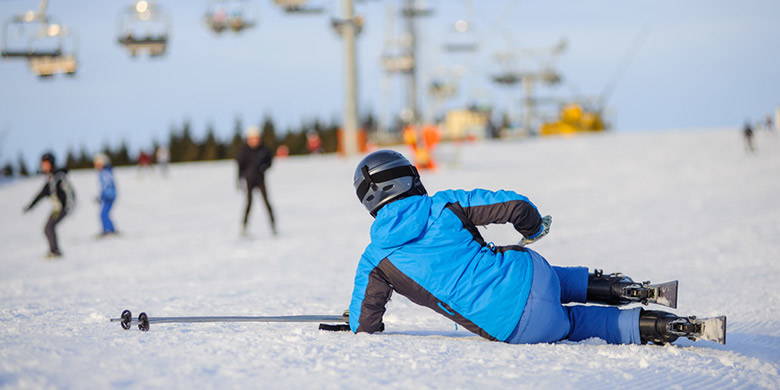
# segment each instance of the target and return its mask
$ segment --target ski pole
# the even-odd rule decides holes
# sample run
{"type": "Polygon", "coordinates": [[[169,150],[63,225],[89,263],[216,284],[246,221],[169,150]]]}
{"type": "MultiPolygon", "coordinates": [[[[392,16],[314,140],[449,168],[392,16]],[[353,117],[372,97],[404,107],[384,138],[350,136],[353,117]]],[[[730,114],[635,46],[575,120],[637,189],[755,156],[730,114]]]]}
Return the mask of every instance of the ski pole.
{"type": "MultiPolygon", "coordinates": [[[[129,329],[133,325],[137,325],[140,330],[148,331],[151,323],[205,323],[228,322],[297,322],[303,323],[316,322],[327,322],[348,323],[349,319],[347,312],[342,315],[297,315],[275,316],[191,316],[169,317],[150,317],[145,313],[140,313],[137,319],[132,318],[132,313],[128,310],[124,310],[119,318],[111,318],[109,322],[119,322],[123,329],[129,329]]],[[[328,325],[322,330],[345,330],[341,324],[334,326],[339,328],[329,329],[334,325],[328,325]]]]}

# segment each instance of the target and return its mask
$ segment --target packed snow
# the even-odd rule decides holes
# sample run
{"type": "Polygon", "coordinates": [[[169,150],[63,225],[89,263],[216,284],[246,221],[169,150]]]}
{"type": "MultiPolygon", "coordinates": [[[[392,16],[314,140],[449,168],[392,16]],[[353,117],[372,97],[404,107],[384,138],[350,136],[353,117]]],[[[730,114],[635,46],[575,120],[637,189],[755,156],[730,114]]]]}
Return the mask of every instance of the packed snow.
{"type": "MultiPolygon", "coordinates": [[[[625,273],[639,280],[680,280],[679,314],[728,315],[728,344],[682,341],[673,346],[610,346],[597,339],[536,345],[512,345],[487,341],[396,294],[386,313],[387,332],[373,335],[318,331],[316,324],[153,324],[150,332],[126,331],[108,320],[126,309],[154,316],[340,314],[349,304],[355,265],[366,244],[371,218],[357,201],[350,182],[357,158],[310,156],[277,160],[268,177],[272,203],[277,211],[280,235],[272,238],[264,209],[256,201],[249,238],[239,236],[243,196],[237,189],[235,166],[229,161],[172,165],[168,178],[155,171],[116,169],[119,197],[113,216],[122,236],[98,241],[97,176],[90,170],[71,174],[80,199],[76,212],[59,226],[63,260],[47,261],[42,227],[50,206],[45,202],[25,216],[20,212],[42,184],[42,177],[19,180],[0,186],[0,387],[17,388],[195,387],[308,388],[609,388],[629,386],[640,388],[780,388],[780,135],[758,132],[756,154],[747,153],[737,129],[716,130],[621,133],[440,146],[440,170],[422,174],[429,192],[451,188],[511,189],[531,197],[543,213],[555,217],[550,234],[532,246],[555,265],[584,265],[625,273]]],[[[497,244],[514,243],[520,238],[509,226],[491,226],[482,233],[497,244]]]]}

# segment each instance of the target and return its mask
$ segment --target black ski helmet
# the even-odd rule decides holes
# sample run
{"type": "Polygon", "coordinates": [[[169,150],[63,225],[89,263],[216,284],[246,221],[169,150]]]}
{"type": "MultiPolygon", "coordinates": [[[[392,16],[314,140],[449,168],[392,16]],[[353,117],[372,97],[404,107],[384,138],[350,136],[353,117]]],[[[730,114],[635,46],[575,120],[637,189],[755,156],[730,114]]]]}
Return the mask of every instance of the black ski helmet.
{"type": "Polygon", "coordinates": [[[42,155],[40,160],[41,162],[46,161],[48,161],[54,168],[56,165],[56,159],[53,153],[49,152],[47,152],[42,155]]]}
{"type": "Polygon", "coordinates": [[[421,182],[417,169],[400,153],[390,150],[378,150],[366,156],[358,165],[354,174],[353,183],[358,199],[375,218],[380,208],[392,201],[413,195],[423,195],[428,194],[421,182]]]}

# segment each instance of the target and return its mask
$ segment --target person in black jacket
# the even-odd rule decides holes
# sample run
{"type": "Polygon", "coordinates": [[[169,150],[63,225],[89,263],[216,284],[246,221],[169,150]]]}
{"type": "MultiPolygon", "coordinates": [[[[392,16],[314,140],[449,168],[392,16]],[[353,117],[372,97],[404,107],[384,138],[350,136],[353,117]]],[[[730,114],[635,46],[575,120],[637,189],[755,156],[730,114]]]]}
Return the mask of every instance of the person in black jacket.
{"type": "Polygon", "coordinates": [[[28,206],[23,209],[25,213],[29,212],[41,199],[48,197],[51,199],[53,207],[46,224],[44,230],[49,246],[49,252],[47,257],[53,258],[63,256],[59,247],[55,228],[68,214],[73,208],[75,204],[75,195],[72,186],[67,178],[67,170],[63,168],[57,169],[54,155],[50,153],[45,153],[41,158],[41,171],[46,175],[47,179],[41,190],[28,206]]]}
{"type": "Polygon", "coordinates": [[[262,145],[260,131],[255,127],[251,127],[246,134],[246,143],[239,152],[236,158],[238,166],[238,184],[246,193],[246,205],[242,227],[242,233],[246,235],[247,231],[248,220],[252,205],[252,193],[255,188],[259,189],[268,212],[271,228],[274,235],[277,234],[274,213],[271,204],[269,203],[265,180],[265,172],[271,167],[272,163],[273,155],[270,149],[262,145]]]}
{"type": "Polygon", "coordinates": [[[752,153],[755,152],[755,147],[753,142],[754,132],[752,126],[749,121],[746,121],[743,127],[743,134],[745,139],[747,151],[752,153]]]}

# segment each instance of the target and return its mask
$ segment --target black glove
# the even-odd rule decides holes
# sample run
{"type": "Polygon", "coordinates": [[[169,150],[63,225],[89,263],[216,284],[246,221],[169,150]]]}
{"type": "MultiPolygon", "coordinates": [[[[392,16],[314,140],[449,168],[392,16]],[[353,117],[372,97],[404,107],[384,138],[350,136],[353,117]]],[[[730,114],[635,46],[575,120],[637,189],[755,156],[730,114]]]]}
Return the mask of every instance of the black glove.
{"type": "Polygon", "coordinates": [[[542,223],[539,232],[535,235],[530,238],[524,238],[520,241],[519,245],[524,246],[535,242],[542,238],[548,234],[551,226],[552,220],[551,216],[547,215],[542,218],[542,223]]]}

